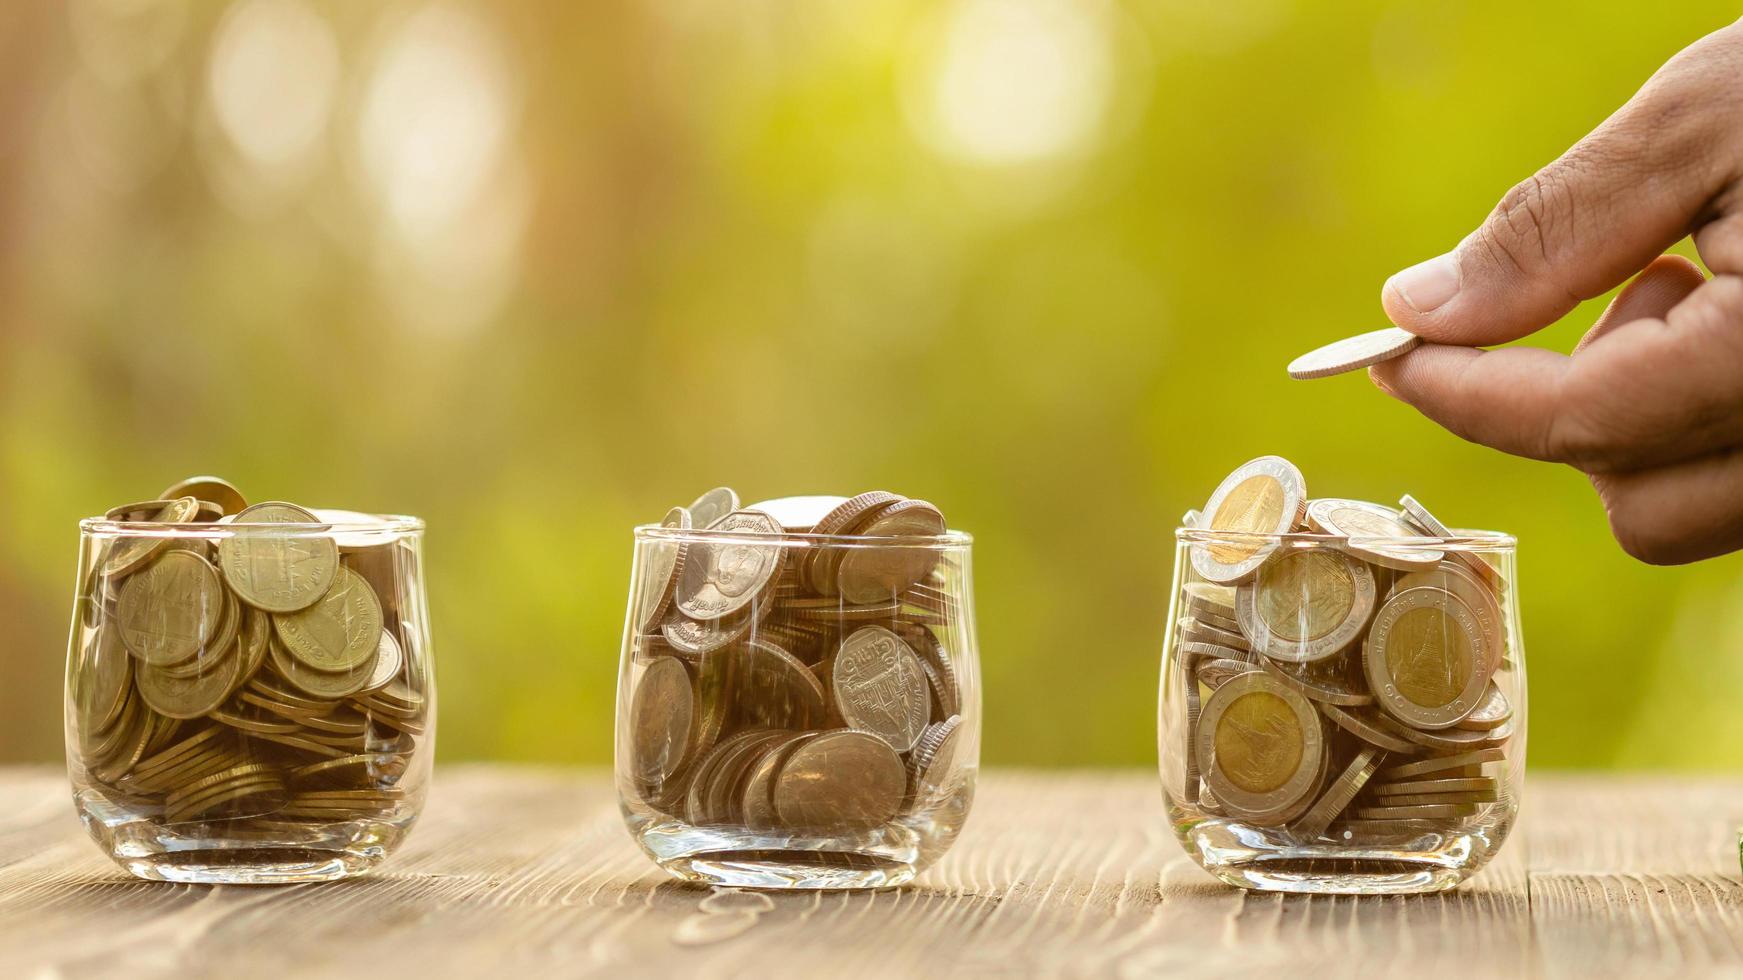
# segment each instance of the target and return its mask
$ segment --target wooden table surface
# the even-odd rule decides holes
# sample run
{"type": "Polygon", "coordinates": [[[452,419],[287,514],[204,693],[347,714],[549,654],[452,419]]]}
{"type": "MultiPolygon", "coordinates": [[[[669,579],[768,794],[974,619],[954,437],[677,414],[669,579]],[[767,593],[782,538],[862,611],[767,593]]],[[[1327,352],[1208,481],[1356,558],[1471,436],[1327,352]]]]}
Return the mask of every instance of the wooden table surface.
{"type": "Polygon", "coordinates": [[[621,824],[608,778],[602,773],[461,766],[441,769],[424,819],[400,853],[371,876],[335,883],[278,887],[186,886],[134,881],[102,857],[73,818],[63,776],[49,769],[0,769],[0,978],[385,976],[681,976],[1151,975],[1319,977],[1652,977],[1743,976],[1743,888],[1738,869],[1737,827],[1743,822],[1743,780],[1533,776],[1521,829],[1489,869],[1448,895],[1383,898],[1303,897],[1250,893],[1216,883],[1190,863],[1163,822],[1156,778],[1145,772],[995,772],[985,775],[970,824],[954,850],[910,888],[879,893],[765,894],[710,889],[671,881],[635,849],[621,824]]]}

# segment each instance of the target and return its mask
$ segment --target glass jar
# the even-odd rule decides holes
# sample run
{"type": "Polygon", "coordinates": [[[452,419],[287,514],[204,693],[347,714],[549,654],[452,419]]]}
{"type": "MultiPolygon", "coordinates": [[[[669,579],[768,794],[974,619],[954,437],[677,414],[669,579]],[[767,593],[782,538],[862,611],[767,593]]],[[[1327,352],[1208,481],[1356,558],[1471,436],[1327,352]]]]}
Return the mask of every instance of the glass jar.
{"type": "Polygon", "coordinates": [[[1177,531],[1174,585],[1163,655],[1158,732],[1163,790],[1172,826],[1193,861],[1224,882],[1254,889],[1327,893],[1405,893],[1448,889],[1482,868],[1502,846],[1517,819],[1525,760],[1526,684],[1518,611],[1514,538],[1494,532],[1451,530],[1441,536],[1383,537],[1215,532],[1188,526],[1177,531]]]}
{"type": "Polygon", "coordinates": [[[638,526],[618,689],[615,772],[622,810],[633,838],[656,863],[680,879],[724,885],[775,888],[865,888],[901,885],[935,861],[953,844],[969,813],[978,765],[981,720],[969,534],[865,537],[789,532],[765,516],[736,522],[737,513],[703,531],[676,526],[638,526]]]}
{"type": "Polygon", "coordinates": [[[214,521],[149,504],[133,515],[82,521],[78,583],[69,649],[64,710],[68,765],[77,812],[95,841],[118,863],[140,878],[186,882],[255,883],[327,880],[365,871],[382,861],[406,836],[423,806],[434,747],[435,697],[421,556],[422,522],[414,518],[300,510],[289,505],[266,505],[214,521]]]}

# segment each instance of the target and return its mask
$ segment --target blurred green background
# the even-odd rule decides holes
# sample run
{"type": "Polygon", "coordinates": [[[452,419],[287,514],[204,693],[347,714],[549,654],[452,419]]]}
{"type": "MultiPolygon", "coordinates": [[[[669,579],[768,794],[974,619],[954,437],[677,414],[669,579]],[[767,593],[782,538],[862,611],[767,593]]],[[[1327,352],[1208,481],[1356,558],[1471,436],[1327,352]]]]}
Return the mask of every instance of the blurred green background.
{"type": "MultiPolygon", "coordinates": [[[[1737,15],[1720,0],[1663,5],[1281,0],[734,0],[364,4],[299,0],[183,3],[172,0],[13,0],[0,11],[0,758],[50,760],[60,753],[59,692],[79,519],[201,471],[226,474],[255,497],[425,516],[445,758],[597,763],[609,758],[615,665],[630,561],[630,528],[720,482],[758,497],[885,488],[930,499],[975,536],[989,762],[1009,764],[1150,764],[1173,523],[1239,461],[1272,451],[1297,461],[1316,495],[1424,499],[1451,523],[1517,532],[1531,688],[1534,766],[1732,767],[1743,754],[1743,559],[1665,570],[1636,565],[1616,548],[1581,476],[1464,445],[1354,378],[1290,382],[1285,362],[1318,343],[1382,325],[1377,296],[1385,275],[1455,244],[1506,190],[1598,123],[1673,52],[1737,15]]],[[[1566,351],[1598,311],[1591,303],[1539,341],[1566,351]]]]}

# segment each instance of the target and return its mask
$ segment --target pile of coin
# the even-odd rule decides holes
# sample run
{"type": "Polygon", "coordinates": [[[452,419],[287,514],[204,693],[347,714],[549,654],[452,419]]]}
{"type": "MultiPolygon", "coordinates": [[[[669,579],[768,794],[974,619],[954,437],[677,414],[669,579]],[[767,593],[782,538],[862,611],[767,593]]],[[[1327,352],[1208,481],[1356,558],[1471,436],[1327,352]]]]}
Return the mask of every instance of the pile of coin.
{"type": "Polygon", "coordinates": [[[1294,839],[1357,842],[1366,838],[1453,828],[1507,800],[1500,765],[1513,730],[1505,674],[1511,669],[1503,574],[1477,551],[1451,540],[1484,532],[1454,532],[1408,495],[1398,509],[1351,499],[1309,499],[1300,470],[1279,457],[1262,457],[1240,466],[1187,521],[1191,568],[1179,597],[1175,656],[1184,695],[1184,801],[1206,813],[1260,826],[1285,828],[1294,839]]]}
{"type": "Polygon", "coordinates": [[[213,477],[198,477],[170,486],[154,500],[113,509],[107,521],[152,523],[106,536],[84,577],[69,686],[69,715],[77,761],[98,793],[169,824],[230,822],[225,831],[261,831],[377,817],[394,810],[406,793],[396,785],[423,741],[428,715],[415,550],[383,529],[382,519],[350,512],[312,511],[279,501],[249,505],[232,483],[213,477]],[[245,525],[287,524],[283,532],[245,525]]]}
{"type": "Polygon", "coordinates": [[[962,733],[962,696],[948,643],[960,613],[954,566],[938,546],[946,521],[934,505],[878,490],[846,497],[782,498],[742,508],[734,491],[722,487],[668,513],[661,526],[676,533],[704,528],[706,535],[644,536],[631,615],[634,677],[627,724],[627,779],[636,797],[655,810],[689,824],[818,837],[866,832],[935,804],[955,786],[962,733]]]}

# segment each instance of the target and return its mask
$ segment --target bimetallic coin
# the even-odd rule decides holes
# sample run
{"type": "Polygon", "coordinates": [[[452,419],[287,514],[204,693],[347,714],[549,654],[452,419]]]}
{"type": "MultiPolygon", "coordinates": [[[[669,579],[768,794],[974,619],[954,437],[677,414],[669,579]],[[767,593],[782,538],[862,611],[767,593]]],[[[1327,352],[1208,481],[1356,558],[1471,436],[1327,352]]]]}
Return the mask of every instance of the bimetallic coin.
{"type": "Polygon", "coordinates": [[[1187,609],[1196,615],[1202,611],[1231,620],[1235,618],[1235,611],[1237,591],[1235,587],[1204,582],[1189,582],[1183,588],[1187,609]]]}
{"type": "Polygon", "coordinates": [[[191,497],[217,505],[220,516],[228,514],[238,514],[248,506],[245,498],[237,487],[223,479],[213,476],[195,476],[170,486],[159,496],[165,499],[191,497]]]}
{"type": "Polygon", "coordinates": [[[1218,800],[1234,815],[1260,825],[1278,825],[1299,811],[1297,804],[1318,785],[1325,751],[1324,734],[1318,714],[1309,700],[1262,672],[1256,671],[1232,679],[1218,688],[1207,701],[1200,719],[1196,751],[1198,768],[1218,800]]]}
{"type": "Polygon", "coordinates": [[[1375,700],[1344,655],[1312,663],[1296,664],[1265,657],[1259,658],[1259,666],[1284,683],[1315,702],[1348,707],[1360,707],[1373,704],[1375,700]]]}
{"type": "MultiPolygon", "coordinates": [[[[259,528],[243,527],[219,542],[219,560],[225,581],[243,602],[269,613],[290,613],[309,608],[327,595],[340,568],[336,542],[309,528],[281,533],[259,528]]],[[[314,514],[300,507],[279,501],[253,505],[237,515],[232,525],[297,524],[320,526],[314,514]]]]}
{"type": "Polygon", "coordinates": [[[1384,757],[1377,747],[1367,746],[1360,749],[1341,774],[1309,809],[1289,827],[1291,832],[1298,840],[1312,841],[1324,834],[1329,826],[1350,804],[1377,771],[1384,757]]]}
{"type": "MultiPolygon", "coordinates": [[[[645,566],[637,570],[639,575],[636,607],[639,612],[639,632],[648,632],[662,621],[670,605],[687,547],[685,542],[651,538],[642,545],[645,566]]],[[[681,506],[670,510],[660,524],[662,528],[683,531],[691,529],[691,514],[681,506]]]]}
{"type": "Polygon", "coordinates": [[[1365,742],[1393,753],[1410,754],[1420,754],[1422,749],[1410,740],[1399,737],[1383,726],[1384,718],[1368,709],[1346,708],[1321,702],[1320,709],[1325,717],[1340,728],[1365,742]]]}
{"type": "Polygon", "coordinates": [[[1357,370],[1404,355],[1422,343],[1421,338],[1397,327],[1390,327],[1338,340],[1301,356],[1290,363],[1287,370],[1290,377],[1301,380],[1329,377],[1357,370]]]}
{"type": "Polygon", "coordinates": [[[1373,795],[1377,798],[1439,794],[1499,792],[1499,780],[1491,776],[1425,779],[1385,782],[1373,786],[1373,795]]]}
{"type": "Polygon", "coordinates": [[[769,536],[767,542],[751,540],[725,541],[698,541],[690,544],[677,582],[676,605],[685,616],[695,620],[717,620],[752,606],[778,576],[786,555],[780,537],[783,529],[771,516],[749,511],[737,511],[719,520],[708,530],[720,533],[750,536],[769,536]]]}
{"type": "Polygon", "coordinates": [[[1275,456],[1264,456],[1242,465],[1229,475],[1215,491],[1203,509],[1202,530],[1219,535],[1216,541],[1196,541],[1191,546],[1192,567],[1202,578],[1214,583],[1233,584],[1249,578],[1276,550],[1280,542],[1266,539],[1292,531],[1300,520],[1306,497],[1305,481],[1295,465],[1275,456]]]}
{"type": "Polygon", "coordinates": [[[1252,648],[1249,640],[1243,633],[1220,628],[1191,616],[1181,618],[1179,623],[1182,641],[1189,644],[1207,644],[1244,652],[1250,652],[1252,648]]]}
{"type": "Polygon", "coordinates": [[[1283,553],[1260,569],[1256,577],[1237,589],[1236,616],[1242,631],[1257,651],[1276,659],[1297,663],[1315,662],[1340,652],[1360,636],[1373,611],[1377,593],[1373,574],[1368,565],[1336,550],[1317,548],[1283,553]]]}
{"type": "Polygon", "coordinates": [[[1391,588],[1394,595],[1413,588],[1430,587],[1450,592],[1466,603],[1485,635],[1490,653],[1491,671],[1500,667],[1507,643],[1506,625],[1500,599],[1494,590],[1461,563],[1449,559],[1432,569],[1399,576],[1391,588]]]}
{"type": "Polygon", "coordinates": [[[296,612],[273,616],[273,626],[286,651],[311,669],[334,672],[350,671],[376,656],[383,627],[383,618],[378,598],[365,580],[347,567],[337,566],[330,590],[315,603],[296,612]]]}
{"type": "Polygon", "coordinates": [[[908,780],[904,764],[886,740],[866,732],[848,730],[823,733],[799,746],[784,765],[772,793],[773,807],[782,824],[791,829],[821,833],[848,833],[878,828],[896,816],[906,795],[908,780]]]}
{"type": "Polygon", "coordinates": [[[930,697],[927,679],[912,649],[899,636],[881,627],[863,627],[848,637],[833,660],[832,677],[834,704],[844,720],[853,728],[879,736],[900,753],[912,749],[930,720],[930,697]]]}
{"type": "Polygon", "coordinates": [[[1366,675],[1381,707],[1398,720],[1415,729],[1448,729],[1470,714],[1484,698],[1492,668],[1487,645],[1488,641],[1470,607],[1450,592],[1429,588],[1415,588],[1394,594],[1375,617],[1364,652],[1366,675]]]}
{"type": "Polygon", "coordinates": [[[165,666],[186,662],[206,650],[219,625],[224,607],[224,591],[211,564],[189,551],[174,550],[163,553],[143,570],[128,577],[121,589],[116,610],[116,624],[125,647],[147,665],[165,666]]]}
{"type": "Polygon", "coordinates": [[[1491,679],[1481,702],[1473,712],[1457,723],[1457,728],[1476,730],[1493,730],[1505,725],[1512,717],[1513,709],[1498,685],[1491,679]]]}
{"type": "Polygon", "coordinates": [[[1212,659],[1205,661],[1201,661],[1197,664],[1195,675],[1199,683],[1214,690],[1230,679],[1260,668],[1251,663],[1243,660],[1221,659],[1212,659]]]}
{"type": "Polygon", "coordinates": [[[1442,804],[1438,805],[1387,806],[1356,807],[1352,812],[1354,818],[1366,820],[1416,819],[1422,818],[1433,819],[1473,816],[1480,810],[1480,804],[1442,804]]]}
{"type": "MultiPolygon", "coordinates": [[[[1455,538],[1460,536],[1437,518],[1410,495],[1406,494],[1399,503],[1405,519],[1415,524],[1428,535],[1443,538],[1455,538]]],[[[1505,591],[1505,581],[1496,568],[1469,550],[1454,548],[1449,551],[1453,557],[1498,592],[1505,591]]]]}
{"type": "Polygon", "coordinates": [[[1414,571],[1434,567],[1444,559],[1443,551],[1406,544],[1394,544],[1384,539],[1407,539],[1421,537],[1418,531],[1404,522],[1400,514],[1394,509],[1368,502],[1336,498],[1324,498],[1308,501],[1306,515],[1310,525],[1319,532],[1352,539],[1339,545],[1360,558],[1387,567],[1405,571],[1414,571]]]}
{"type": "Polygon", "coordinates": [[[1395,794],[1376,798],[1376,802],[1392,807],[1475,804],[1498,802],[1501,798],[1497,789],[1425,794],[1395,794]]]}
{"type": "Polygon", "coordinates": [[[712,528],[714,524],[740,508],[738,495],[731,488],[718,487],[701,494],[687,509],[693,521],[692,527],[702,529],[712,528]]]}

